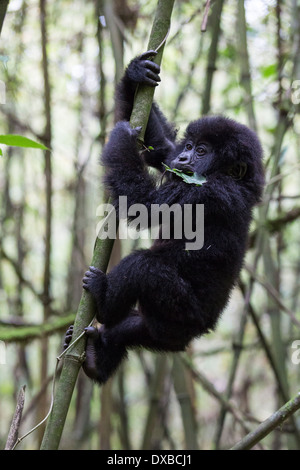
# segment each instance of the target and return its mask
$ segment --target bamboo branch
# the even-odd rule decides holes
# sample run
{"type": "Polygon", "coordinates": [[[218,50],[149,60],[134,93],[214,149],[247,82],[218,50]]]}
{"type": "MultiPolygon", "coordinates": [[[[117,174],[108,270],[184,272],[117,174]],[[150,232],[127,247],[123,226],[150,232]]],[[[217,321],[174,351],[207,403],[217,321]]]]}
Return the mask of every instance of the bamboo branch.
{"type": "Polygon", "coordinates": [[[21,389],[18,395],[16,408],[12,421],[9,433],[5,447],[5,450],[11,450],[16,442],[18,437],[19,429],[21,422],[22,414],[24,406],[25,400],[25,390],[26,386],[24,385],[21,389]]]}
{"type": "Polygon", "coordinates": [[[9,2],[9,0],[1,0],[0,3],[0,33],[1,35],[2,28],[6,13],[9,2]]]}
{"type": "Polygon", "coordinates": [[[70,314],[61,316],[44,323],[33,325],[20,325],[16,327],[15,325],[5,326],[0,325],[0,340],[8,343],[23,342],[27,342],[34,339],[41,339],[52,335],[58,332],[66,331],[67,327],[74,321],[75,314],[70,313],[70,314]]]}
{"type": "Polygon", "coordinates": [[[201,28],[201,32],[205,32],[206,31],[207,23],[209,12],[211,1],[212,0],[206,0],[206,4],[204,12],[204,16],[202,22],[201,28]]]}
{"type": "Polygon", "coordinates": [[[179,357],[182,362],[188,367],[192,374],[195,380],[202,385],[203,389],[207,391],[207,393],[215,398],[226,410],[232,414],[234,418],[246,432],[249,432],[249,429],[245,422],[245,418],[238,408],[231,400],[226,398],[222,393],[218,392],[214,386],[204,375],[194,368],[191,359],[185,354],[181,354],[179,357]]]}
{"type": "Polygon", "coordinates": [[[253,431],[247,435],[240,441],[236,445],[231,448],[231,450],[249,450],[280,425],[292,415],[300,408],[300,391],[296,396],[284,405],[278,410],[273,414],[253,431]]]}
{"type": "MultiPolygon", "coordinates": [[[[59,445],[71,399],[79,370],[84,359],[85,343],[85,339],[81,338],[65,356],[64,363],[58,384],[52,411],[49,418],[42,443],[41,449],[46,450],[57,449],[59,445]]],[[[174,0],[159,0],[157,6],[156,13],[150,38],[148,48],[154,49],[158,47],[165,38],[169,29],[170,21],[174,0]]],[[[151,108],[154,90],[153,88],[141,86],[138,90],[133,109],[130,124],[134,127],[142,125],[144,131],[145,130],[151,108]]],[[[90,294],[86,292],[83,292],[76,318],[74,325],[73,339],[78,338],[88,324],[90,324],[94,316],[94,304],[90,294]]],[[[97,238],[94,251],[93,259],[91,264],[100,269],[106,271],[114,241],[109,239],[101,240],[97,238]]],[[[161,47],[155,59],[156,63],[160,63],[162,56],[162,49],[161,47]]]]}
{"type": "MultiPolygon", "coordinates": [[[[283,311],[289,316],[292,323],[299,328],[300,326],[300,321],[296,317],[294,313],[281,301],[279,291],[274,287],[274,283],[269,282],[262,277],[258,275],[254,269],[249,265],[245,263],[245,268],[258,283],[266,290],[269,295],[275,302],[279,308],[283,311]]],[[[267,279],[271,278],[266,276],[267,279]]]]}
{"type": "Polygon", "coordinates": [[[28,288],[38,300],[42,301],[42,294],[38,292],[30,281],[25,278],[19,265],[17,260],[15,260],[9,256],[9,255],[5,250],[1,243],[0,246],[0,255],[2,259],[6,261],[11,265],[14,270],[20,284],[28,288]]]}

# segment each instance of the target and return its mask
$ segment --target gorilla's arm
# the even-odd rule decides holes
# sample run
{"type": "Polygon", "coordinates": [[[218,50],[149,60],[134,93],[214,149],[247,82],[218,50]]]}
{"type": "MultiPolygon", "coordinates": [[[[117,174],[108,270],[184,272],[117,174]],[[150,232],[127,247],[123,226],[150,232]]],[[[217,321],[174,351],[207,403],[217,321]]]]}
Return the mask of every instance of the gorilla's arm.
{"type": "Polygon", "coordinates": [[[193,184],[188,184],[179,179],[172,179],[157,187],[155,182],[147,170],[137,150],[136,141],[139,130],[131,128],[128,122],[124,121],[117,123],[103,152],[102,161],[106,168],[105,183],[112,197],[114,205],[118,208],[119,196],[127,196],[127,207],[137,204],[143,204],[148,210],[150,216],[151,204],[166,204],[170,205],[175,204],[204,204],[209,203],[208,207],[212,213],[226,213],[233,205],[238,209],[243,204],[244,200],[240,198],[240,193],[232,190],[233,180],[229,176],[221,175],[209,178],[208,183],[200,187],[193,184]]]}
{"type": "MultiPolygon", "coordinates": [[[[199,200],[199,188],[188,185],[180,181],[170,181],[156,188],[156,182],[149,173],[137,149],[137,144],[136,140],[140,129],[132,129],[128,122],[122,121],[117,123],[103,152],[102,161],[106,168],[105,181],[106,186],[112,197],[115,207],[118,207],[119,196],[127,196],[127,207],[132,206],[134,204],[143,204],[149,210],[152,204],[164,204],[185,203],[185,198],[199,200]]],[[[190,202],[186,199],[186,203],[190,202]]]]}
{"type": "MultiPolygon", "coordinates": [[[[160,68],[157,64],[148,59],[157,53],[154,51],[148,51],[132,60],[127,68],[123,77],[116,90],[116,121],[125,120],[129,122],[133,106],[134,98],[138,85],[142,84],[150,86],[157,86],[160,80],[159,76],[160,68]]],[[[173,150],[176,136],[176,132],[173,126],[168,122],[156,103],[153,102],[145,134],[145,147],[151,146],[154,150],[145,152],[145,159],[148,165],[155,167],[163,171],[161,163],[165,161],[169,153],[173,150]]]]}

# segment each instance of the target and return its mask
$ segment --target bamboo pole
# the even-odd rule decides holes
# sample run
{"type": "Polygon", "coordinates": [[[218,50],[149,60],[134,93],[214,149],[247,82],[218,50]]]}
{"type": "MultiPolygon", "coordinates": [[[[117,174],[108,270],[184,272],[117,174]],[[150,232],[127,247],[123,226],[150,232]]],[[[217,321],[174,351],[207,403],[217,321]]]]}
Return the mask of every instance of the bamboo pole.
{"type": "Polygon", "coordinates": [[[197,435],[197,425],[195,413],[195,409],[193,405],[190,387],[188,385],[188,381],[187,372],[181,359],[178,355],[175,355],[173,361],[173,366],[172,373],[174,385],[175,393],[180,406],[183,426],[185,439],[185,445],[186,449],[191,450],[198,450],[197,435]]]}
{"type": "MultiPolygon", "coordinates": [[[[49,74],[48,39],[47,14],[47,0],[39,0],[40,14],[41,38],[42,60],[42,70],[44,86],[44,105],[45,125],[43,135],[43,143],[49,149],[44,152],[45,203],[45,234],[43,278],[43,290],[42,294],[43,312],[43,322],[46,324],[50,316],[51,308],[50,309],[51,271],[52,231],[53,209],[52,208],[53,192],[52,157],[50,149],[52,146],[52,129],[51,86],[49,74]]],[[[43,338],[41,343],[40,384],[46,381],[48,373],[48,338],[43,338]]],[[[47,412],[48,400],[47,393],[44,393],[39,403],[37,415],[41,421],[47,412]]],[[[40,438],[40,442],[43,435],[43,426],[38,430],[40,438]]]]}
{"type": "Polygon", "coordinates": [[[252,84],[250,67],[248,50],[247,33],[247,27],[244,1],[237,1],[237,27],[238,51],[240,59],[241,77],[241,84],[244,89],[244,107],[246,111],[248,118],[248,122],[251,129],[257,131],[256,119],[254,109],[253,99],[252,92],[252,84]]]}
{"type": "Polygon", "coordinates": [[[147,416],[145,420],[145,426],[144,430],[142,443],[141,450],[150,450],[152,447],[153,438],[156,427],[159,414],[159,410],[161,405],[160,400],[163,394],[164,385],[165,379],[167,372],[168,363],[168,359],[166,355],[157,355],[155,362],[155,369],[152,377],[151,382],[149,393],[149,403],[147,416]]]}
{"type": "Polygon", "coordinates": [[[212,11],[211,28],[211,35],[212,33],[211,43],[209,51],[206,72],[206,81],[205,88],[203,93],[202,102],[202,114],[205,114],[209,113],[211,105],[211,92],[212,88],[213,76],[216,70],[216,65],[218,53],[218,48],[219,40],[221,32],[221,17],[224,4],[224,0],[219,0],[214,6],[212,11]]]}
{"type": "MultiPolygon", "coordinates": [[[[77,377],[79,370],[84,359],[85,339],[81,338],[74,346],[69,353],[66,354],[52,409],[46,428],[41,446],[41,450],[54,450],[58,448],[77,377]]],[[[160,64],[164,47],[158,47],[162,44],[168,33],[174,0],[158,0],[155,17],[149,41],[148,49],[159,49],[158,53],[155,58],[155,62],[160,64]]],[[[151,108],[154,91],[154,88],[144,86],[140,86],[137,93],[130,122],[133,127],[142,126],[144,132],[146,127],[151,108]]],[[[73,339],[75,340],[83,331],[86,326],[90,324],[94,316],[94,304],[90,294],[84,291],[82,295],[74,325],[73,339]]],[[[114,240],[106,239],[100,241],[97,237],[95,245],[93,257],[91,264],[106,272],[114,240]]]]}

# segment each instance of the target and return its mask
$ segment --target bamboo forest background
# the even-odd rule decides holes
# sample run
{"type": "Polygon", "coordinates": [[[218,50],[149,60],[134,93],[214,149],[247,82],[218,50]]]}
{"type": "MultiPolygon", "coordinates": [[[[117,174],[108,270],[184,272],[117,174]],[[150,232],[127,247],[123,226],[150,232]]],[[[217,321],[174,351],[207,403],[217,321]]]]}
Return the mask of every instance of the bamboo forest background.
{"type": "MultiPolygon", "coordinates": [[[[174,121],[181,136],[188,121],[206,113],[225,114],[256,129],[263,143],[267,183],[263,202],[255,211],[244,268],[237,286],[215,332],[192,343],[186,354],[155,355],[145,351],[131,352],[128,360],[114,378],[101,388],[95,386],[80,372],[60,447],[66,449],[201,449],[230,448],[299,391],[300,365],[300,325],[299,302],[300,264],[300,92],[300,5],[298,0],[217,0],[211,3],[208,21],[205,27],[205,6],[210,2],[176,0],[172,17],[172,25],[164,53],[160,84],[154,94],[168,118],[174,121]]],[[[19,389],[26,383],[26,399],[20,434],[24,434],[48,413],[51,391],[51,383],[57,356],[61,351],[64,332],[73,321],[81,295],[81,278],[92,257],[97,223],[96,208],[103,199],[99,156],[114,122],[114,87],[130,59],[146,50],[157,0],[125,1],[85,0],[10,0],[0,37],[0,116],[1,134],[20,134],[43,143],[52,151],[1,146],[3,155],[0,159],[0,374],[0,446],[4,448],[19,389]]],[[[296,414],[254,447],[260,449],[300,449],[300,415],[296,414]]],[[[111,265],[130,252],[137,243],[131,240],[115,244],[111,265]]],[[[42,426],[18,446],[24,449],[38,449],[44,432],[42,426]]],[[[140,240],[140,246],[148,246],[150,241],[140,240]]]]}

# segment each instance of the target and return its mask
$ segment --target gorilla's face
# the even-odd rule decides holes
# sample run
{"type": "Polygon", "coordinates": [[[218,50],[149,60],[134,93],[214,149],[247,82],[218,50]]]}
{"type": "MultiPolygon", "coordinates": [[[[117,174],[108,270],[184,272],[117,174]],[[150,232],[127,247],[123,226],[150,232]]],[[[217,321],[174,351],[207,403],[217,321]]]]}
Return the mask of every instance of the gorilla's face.
{"type": "Polygon", "coordinates": [[[201,175],[205,176],[209,169],[214,167],[215,153],[211,145],[207,142],[196,140],[189,136],[184,144],[183,150],[172,160],[171,164],[171,168],[175,168],[181,170],[185,173],[189,174],[191,173],[195,173],[200,176],[201,175]]]}

